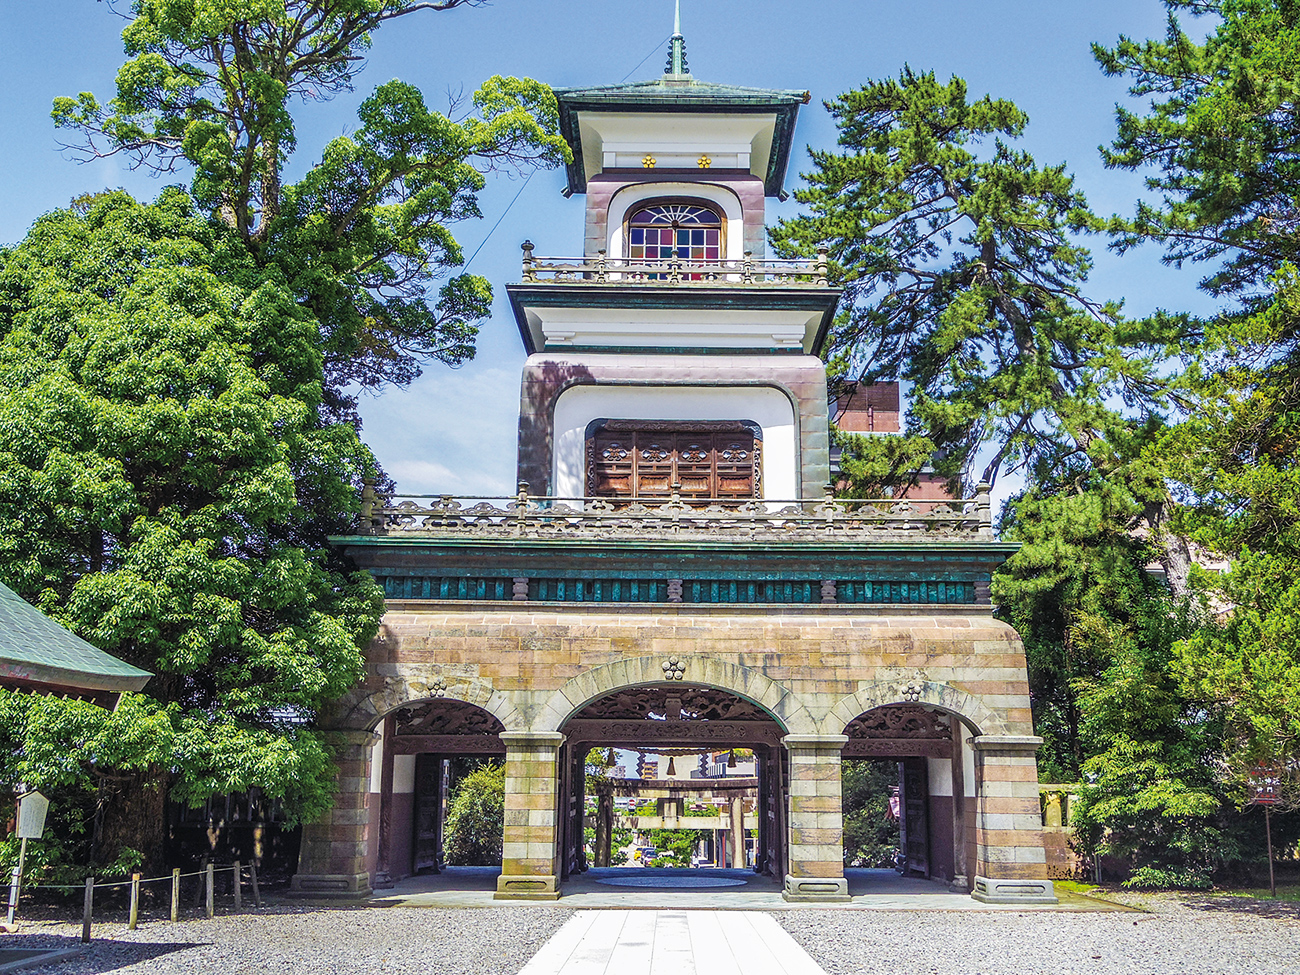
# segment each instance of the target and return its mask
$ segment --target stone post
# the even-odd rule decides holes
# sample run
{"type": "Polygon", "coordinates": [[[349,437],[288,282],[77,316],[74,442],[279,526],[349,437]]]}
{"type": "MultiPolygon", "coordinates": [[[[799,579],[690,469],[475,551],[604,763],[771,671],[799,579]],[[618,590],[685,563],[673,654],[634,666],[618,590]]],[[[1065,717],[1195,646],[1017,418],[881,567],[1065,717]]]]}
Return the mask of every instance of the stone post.
{"type": "Polygon", "coordinates": [[[745,846],[744,813],[743,800],[740,795],[733,795],[730,801],[730,814],[732,857],[732,866],[736,869],[741,869],[747,866],[745,846]]]}
{"type": "Polygon", "coordinates": [[[366,862],[368,821],[367,796],[369,787],[371,751],[379,736],[370,731],[337,731],[325,733],[326,741],[334,747],[338,773],[333,806],[317,820],[303,826],[297,873],[291,879],[291,895],[316,898],[360,899],[371,895],[371,884],[366,862]]]}
{"type": "Polygon", "coordinates": [[[1036,766],[1036,750],[1043,740],[1035,736],[978,736],[969,740],[975,751],[976,779],[976,804],[975,821],[976,861],[972,897],[987,903],[1057,904],[1052,882],[1048,879],[1036,766]]]}
{"type": "Polygon", "coordinates": [[[783,896],[787,901],[844,902],[850,900],[843,868],[843,828],[840,769],[841,751],[848,738],[842,735],[787,735],[782,740],[790,755],[787,871],[783,896]]]}
{"type": "Polygon", "coordinates": [[[506,765],[502,871],[494,897],[500,899],[550,900],[559,898],[558,881],[560,852],[557,844],[558,778],[557,758],[565,736],[556,732],[503,732],[500,736],[506,747],[506,765]]]}
{"type": "Polygon", "coordinates": [[[611,863],[613,817],[613,794],[607,789],[602,789],[598,792],[595,830],[594,853],[595,867],[609,867],[611,863]]]}

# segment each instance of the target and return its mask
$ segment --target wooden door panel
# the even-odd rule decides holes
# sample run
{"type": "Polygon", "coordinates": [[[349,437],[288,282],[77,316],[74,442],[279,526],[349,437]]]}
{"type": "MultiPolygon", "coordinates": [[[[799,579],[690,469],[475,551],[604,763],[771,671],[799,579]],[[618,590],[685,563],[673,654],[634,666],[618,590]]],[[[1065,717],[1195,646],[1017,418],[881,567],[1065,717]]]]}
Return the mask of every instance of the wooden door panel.
{"type": "Polygon", "coordinates": [[[413,861],[413,872],[418,873],[422,870],[438,867],[440,820],[441,816],[443,763],[440,755],[418,754],[416,758],[413,861]]]}
{"type": "Polygon", "coordinates": [[[929,857],[928,792],[928,766],[926,758],[907,758],[901,764],[902,819],[905,825],[904,849],[908,874],[929,877],[930,873],[929,857]]]}
{"type": "Polygon", "coordinates": [[[667,497],[677,484],[681,495],[689,499],[740,498],[756,496],[759,448],[750,429],[737,430],[734,424],[717,424],[731,429],[716,429],[714,424],[688,424],[696,429],[674,430],[667,423],[646,421],[656,429],[636,429],[636,421],[619,421],[619,430],[600,429],[588,442],[588,488],[593,495],[607,497],[667,497]]]}

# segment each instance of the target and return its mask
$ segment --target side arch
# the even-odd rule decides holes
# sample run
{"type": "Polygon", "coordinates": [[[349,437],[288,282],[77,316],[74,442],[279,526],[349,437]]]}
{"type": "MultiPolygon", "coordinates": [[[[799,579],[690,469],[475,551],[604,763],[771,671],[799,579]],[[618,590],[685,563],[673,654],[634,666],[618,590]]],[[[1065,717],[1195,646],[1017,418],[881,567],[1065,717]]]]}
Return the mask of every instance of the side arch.
{"type": "Polygon", "coordinates": [[[384,675],[382,686],[362,685],[340,699],[323,718],[322,724],[330,729],[366,731],[374,729],[385,716],[399,708],[435,700],[455,700],[482,708],[497,718],[507,731],[523,730],[526,726],[524,716],[511,698],[493,688],[491,682],[474,675],[450,673],[448,668],[432,665],[398,665],[384,668],[396,672],[384,675]]]}
{"type": "Polygon", "coordinates": [[[822,721],[821,733],[831,735],[842,734],[849,723],[863,713],[883,706],[904,703],[918,703],[937,707],[960,716],[975,729],[977,735],[1008,735],[1005,724],[998,715],[973,696],[949,684],[933,681],[918,681],[908,685],[909,691],[917,696],[904,697],[896,680],[879,680],[865,683],[857,692],[840,699],[822,721]]]}
{"type": "MultiPolygon", "coordinates": [[[[686,665],[682,685],[705,686],[734,693],[753,702],[768,712],[788,734],[817,734],[817,724],[805,704],[792,692],[756,670],[716,659],[684,655],[676,658],[686,665]]],[[[573,678],[551,695],[532,721],[530,730],[538,732],[556,732],[572,714],[593,700],[622,689],[665,682],[665,656],[644,656],[624,659],[587,671],[573,678]]]]}

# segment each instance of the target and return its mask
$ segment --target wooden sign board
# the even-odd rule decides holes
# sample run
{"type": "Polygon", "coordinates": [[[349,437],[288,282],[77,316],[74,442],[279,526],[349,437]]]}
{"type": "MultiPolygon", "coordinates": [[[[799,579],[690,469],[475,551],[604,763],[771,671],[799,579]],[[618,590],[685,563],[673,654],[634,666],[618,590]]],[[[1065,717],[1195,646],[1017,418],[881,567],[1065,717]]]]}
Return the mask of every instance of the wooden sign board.
{"type": "Polygon", "coordinates": [[[49,800],[38,792],[33,791],[19,798],[19,810],[17,830],[16,835],[21,839],[41,839],[49,806],[49,800]]]}

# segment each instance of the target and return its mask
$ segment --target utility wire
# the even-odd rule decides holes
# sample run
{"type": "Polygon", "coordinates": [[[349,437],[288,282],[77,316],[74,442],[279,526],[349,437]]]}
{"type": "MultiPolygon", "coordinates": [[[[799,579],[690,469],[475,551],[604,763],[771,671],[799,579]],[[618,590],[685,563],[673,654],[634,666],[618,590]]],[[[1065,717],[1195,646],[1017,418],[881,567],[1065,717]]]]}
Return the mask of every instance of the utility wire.
{"type": "Polygon", "coordinates": [[[488,235],[482,240],[462,269],[462,273],[467,272],[470,266],[519,198],[537,171],[535,168],[528,176],[519,190],[489,231],[488,235]]]}
{"type": "Polygon", "coordinates": [[[658,51],[662,50],[664,44],[672,39],[670,34],[661,41],[635,66],[620,80],[620,84],[625,81],[635,72],[652,56],[658,51]]]}
{"type": "MultiPolygon", "coordinates": [[[[485,237],[462,268],[461,273],[467,272],[470,266],[522,194],[537,170],[532,170],[519,190],[485,237]]],[[[671,34],[655,45],[656,46],[620,80],[620,84],[633,74],[657,51],[661,50],[664,44],[671,39],[671,34]]]]}

